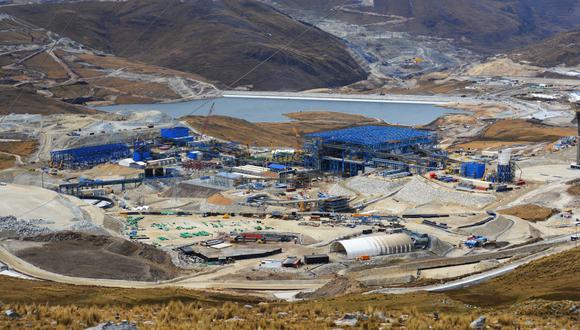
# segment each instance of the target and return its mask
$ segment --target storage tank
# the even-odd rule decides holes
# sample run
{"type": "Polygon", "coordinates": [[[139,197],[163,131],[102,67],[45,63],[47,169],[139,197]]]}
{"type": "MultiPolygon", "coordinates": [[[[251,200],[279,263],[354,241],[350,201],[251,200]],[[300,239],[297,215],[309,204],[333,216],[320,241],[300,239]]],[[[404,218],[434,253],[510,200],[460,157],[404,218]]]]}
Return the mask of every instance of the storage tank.
{"type": "Polygon", "coordinates": [[[162,138],[169,139],[183,138],[189,136],[189,128],[185,127],[175,127],[171,128],[167,128],[161,129],[160,133],[162,138]]]}
{"type": "Polygon", "coordinates": [[[467,163],[462,163],[461,168],[461,176],[476,179],[480,179],[484,177],[485,172],[486,168],[486,164],[484,163],[472,162],[465,162],[467,163]]]}

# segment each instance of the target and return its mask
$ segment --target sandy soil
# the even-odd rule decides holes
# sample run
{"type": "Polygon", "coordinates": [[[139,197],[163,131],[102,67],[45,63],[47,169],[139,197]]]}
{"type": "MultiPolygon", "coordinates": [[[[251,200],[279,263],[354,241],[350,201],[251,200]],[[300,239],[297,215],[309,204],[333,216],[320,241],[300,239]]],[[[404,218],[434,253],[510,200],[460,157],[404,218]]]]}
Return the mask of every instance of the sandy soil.
{"type": "Polygon", "coordinates": [[[10,155],[2,154],[0,152],[0,170],[3,170],[8,169],[14,166],[15,162],[15,157],[10,155]]]}
{"type": "Polygon", "coordinates": [[[95,179],[126,177],[131,176],[136,176],[142,173],[142,170],[130,168],[122,166],[115,164],[102,164],[78,174],[84,177],[95,179]]]}
{"type": "Polygon", "coordinates": [[[18,155],[21,156],[26,157],[30,155],[36,151],[39,142],[32,140],[28,140],[26,141],[1,142],[0,143],[0,151],[18,155]]]}
{"type": "Polygon", "coordinates": [[[498,211],[500,212],[498,213],[515,216],[524,220],[532,222],[545,221],[553,215],[557,213],[557,210],[532,204],[526,204],[512,207],[498,211]]]}
{"type": "Polygon", "coordinates": [[[511,59],[505,58],[502,58],[475,65],[466,71],[466,74],[470,76],[503,76],[526,77],[533,77],[541,72],[540,68],[513,62],[511,59]]]}

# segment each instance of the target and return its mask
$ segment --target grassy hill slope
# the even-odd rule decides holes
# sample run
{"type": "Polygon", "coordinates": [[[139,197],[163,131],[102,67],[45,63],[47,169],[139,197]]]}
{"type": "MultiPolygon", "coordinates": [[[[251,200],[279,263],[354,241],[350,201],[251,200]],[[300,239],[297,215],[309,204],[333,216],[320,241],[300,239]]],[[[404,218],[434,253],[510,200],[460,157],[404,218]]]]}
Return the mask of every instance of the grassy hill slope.
{"type": "Polygon", "coordinates": [[[580,270],[580,247],[565,252],[540,259],[518,268],[509,274],[476,286],[453,292],[449,295],[455,299],[480,306],[495,306],[514,303],[532,299],[559,300],[580,300],[580,281],[578,277],[580,270]]]}
{"type": "Polygon", "coordinates": [[[567,66],[573,66],[580,65],[580,28],[569,31],[560,33],[544,41],[530,45],[530,46],[518,51],[513,57],[518,60],[528,61],[535,65],[545,67],[552,67],[564,64],[567,66]]]}
{"type": "MultiPolygon", "coordinates": [[[[64,35],[91,47],[144,62],[187,72],[194,72],[225,85],[231,84],[253,67],[272,55],[306,30],[309,26],[296,21],[268,6],[253,0],[191,0],[187,1],[169,0],[130,0],[122,3],[102,2],[92,2],[34,5],[2,8],[7,12],[40,26],[47,26],[54,16],[50,29],[54,31],[65,31],[64,35]]],[[[235,85],[252,85],[259,90],[296,90],[345,85],[365,78],[366,74],[351,57],[340,40],[315,28],[241,80],[235,85]]]]}
{"type": "Polygon", "coordinates": [[[201,292],[175,288],[149,289],[129,289],[77,286],[2,277],[0,283],[0,296],[4,309],[12,308],[22,315],[22,319],[0,318],[0,327],[17,329],[22,327],[82,329],[100,322],[125,319],[137,323],[139,327],[146,328],[153,323],[157,329],[180,329],[203,328],[230,329],[335,329],[334,321],[348,314],[358,315],[357,327],[375,329],[380,327],[416,329],[466,329],[471,321],[482,315],[486,316],[488,325],[492,328],[562,328],[571,329],[576,324],[578,316],[572,308],[580,298],[580,289],[577,275],[580,270],[580,248],[571,250],[535,261],[519,268],[507,275],[476,286],[444,294],[419,293],[402,295],[361,295],[357,294],[292,303],[272,301],[266,302],[247,295],[229,295],[212,291],[201,292]]]}

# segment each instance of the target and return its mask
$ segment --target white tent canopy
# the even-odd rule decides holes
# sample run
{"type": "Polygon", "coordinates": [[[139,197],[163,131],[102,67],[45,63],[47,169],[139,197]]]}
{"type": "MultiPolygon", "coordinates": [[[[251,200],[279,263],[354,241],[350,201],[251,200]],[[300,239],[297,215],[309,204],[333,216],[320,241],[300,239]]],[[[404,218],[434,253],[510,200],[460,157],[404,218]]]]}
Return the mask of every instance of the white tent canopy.
{"type": "Polygon", "coordinates": [[[411,252],[413,249],[413,242],[409,235],[400,233],[402,234],[398,234],[364,237],[347,240],[343,240],[335,242],[330,246],[330,251],[340,253],[346,254],[348,258],[353,259],[362,256],[375,256],[411,252]]]}

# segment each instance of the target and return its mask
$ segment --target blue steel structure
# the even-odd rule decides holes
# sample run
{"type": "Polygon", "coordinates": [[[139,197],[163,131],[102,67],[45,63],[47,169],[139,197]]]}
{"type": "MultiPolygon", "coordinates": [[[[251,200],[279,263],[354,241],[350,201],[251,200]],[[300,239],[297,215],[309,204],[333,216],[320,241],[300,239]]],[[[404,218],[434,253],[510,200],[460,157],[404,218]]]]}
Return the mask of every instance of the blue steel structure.
{"type": "Polygon", "coordinates": [[[509,183],[514,181],[515,173],[515,168],[516,167],[511,164],[509,165],[498,165],[497,168],[497,182],[502,183],[509,183]]]}
{"type": "Polygon", "coordinates": [[[145,141],[138,140],[134,142],[133,160],[137,162],[142,161],[151,160],[152,158],[151,149],[151,145],[145,141]]]}
{"type": "Polygon", "coordinates": [[[361,126],[350,128],[309,134],[305,136],[305,166],[326,172],[339,173],[345,176],[353,176],[365,171],[365,167],[385,167],[409,170],[413,168],[416,172],[424,172],[437,168],[440,164],[436,162],[436,157],[419,157],[418,155],[422,149],[424,155],[431,155],[436,153],[437,136],[432,132],[404,127],[388,126],[361,126]]]}
{"type": "Polygon", "coordinates": [[[465,162],[467,163],[462,163],[461,166],[460,172],[461,176],[476,179],[481,179],[484,177],[486,168],[486,164],[484,163],[472,162],[465,162]]]}
{"type": "Polygon", "coordinates": [[[84,147],[73,149],[51,151],[51,162],[54,167],[76,168],[91,167],[100,164],[116,160],[131,157],[131,151],[127,144],[116,143],[118,144],[112,144],[84,147]]]}
{"type": "Polygon", "coordinates": [[[172,128],[164,128],[160,130],[161,140],[164,142],[168,141],[181,146],[186,145],[194,140],[194,137],[190,135],[190,130],[186,127],[174,127],[172,128]]]}
{"type": "Polygon", "coordinates": [[[189,136],[189,129],[186,127],[175,127],[171,128],[164,128],[160,130],[161,137],[164,139],[174,139],[183,138],[189,136]]]}

